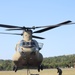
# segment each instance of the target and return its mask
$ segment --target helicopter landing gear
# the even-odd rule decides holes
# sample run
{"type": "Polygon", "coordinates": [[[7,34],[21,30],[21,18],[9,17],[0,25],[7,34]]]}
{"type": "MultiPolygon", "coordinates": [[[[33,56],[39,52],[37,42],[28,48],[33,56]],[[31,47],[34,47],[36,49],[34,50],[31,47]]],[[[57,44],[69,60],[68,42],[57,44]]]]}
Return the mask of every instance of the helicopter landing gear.
{"type": "Polygon", "coordinates": [[[40,72],[40,70],[43,70],[43,65],[39,65],[38,68],[38,72],[40,72]]]}
{"type": "Polygon", "coordinates": [[[17,72],[18,68],[17,66],[13,66],[13,71],[17,72]]]}

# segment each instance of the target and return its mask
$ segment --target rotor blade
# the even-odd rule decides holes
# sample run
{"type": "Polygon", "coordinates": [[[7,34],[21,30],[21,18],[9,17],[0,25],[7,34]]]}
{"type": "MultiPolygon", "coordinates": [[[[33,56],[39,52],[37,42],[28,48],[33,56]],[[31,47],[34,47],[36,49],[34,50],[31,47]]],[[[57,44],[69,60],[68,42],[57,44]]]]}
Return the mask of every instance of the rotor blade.
{"type": "Polygon", "coordinates": [[[44,39],[46,38],[36,36],[32,35],[33,38],[44,39]]]}
{"type": "Polygon", "coordinates": [[[22,28],[22,27],[10,25],[2,24],[0,24],[0,27],[9,28],[22,28]]]}
{"type": "Polygon", "coordinates": [[[52,29],[58,27],[62,25],[69,24],[71,22],[73,22],[69,20],[55,25],[49,26],[45,28],[34,32],[35,33],[39,33],[52,29]]]}
{"type": "Polygon", "coordinates": [[[6,34],[17,35],[24,35],[22,34],[14,33],[10,33],[0,32],[0,34],[6,34]]]}
{"type": "MultiPolygon", "coordinates": [[[[0,34],[5,34],[16,35],[24,35],[22,34],[14,33],[10,33],[0,32],[0,34]]],[[[32,35],[33,38],[44,39],[46,38],[44,38],[32,35]]]]}
{"type": "Polygon", "coordinates": [[[24,30],[21,28],[15,28],[11,29],[6,29],[6,31],[18,30],[24,30]]]}

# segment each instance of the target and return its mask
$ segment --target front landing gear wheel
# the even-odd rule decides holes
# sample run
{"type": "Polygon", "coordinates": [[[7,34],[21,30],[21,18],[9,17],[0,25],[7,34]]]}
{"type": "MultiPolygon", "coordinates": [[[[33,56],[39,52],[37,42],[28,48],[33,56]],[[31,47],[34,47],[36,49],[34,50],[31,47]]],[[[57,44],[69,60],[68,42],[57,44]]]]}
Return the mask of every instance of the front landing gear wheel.
{"type": "Polygon", "coordinates": [[[17,66],[13,66],[13,71],[17,72],[18,68],[17,66]]]}
{"type": "Polygon", "coordinates": [[[38,72],[40,72],[40,67],[38,67],[38,72]]]}
{"type": "Polygon", "coordinates": [[[41,66],[38,66],[38,72],[40,72],[40,69],[43,70],[43,65],[39,65],[41,66]]]}
{"type": "Polygon", "coordinates": [[[42,66],[41,64],[40,69],[43,70],[43,65],[42,66]]]}

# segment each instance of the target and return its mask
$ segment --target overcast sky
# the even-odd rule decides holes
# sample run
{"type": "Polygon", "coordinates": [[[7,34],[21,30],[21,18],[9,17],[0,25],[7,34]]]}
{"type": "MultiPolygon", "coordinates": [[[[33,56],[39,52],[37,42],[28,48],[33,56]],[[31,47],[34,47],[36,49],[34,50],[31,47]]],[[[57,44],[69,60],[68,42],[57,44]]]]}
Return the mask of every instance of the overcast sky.
{"type": "MultiPolygon", "coordinates": [[[[0,22],[1,24],[5,24],[21,26],[25,26],[29,27],[36,26],[41,26],[52,25],[68,20],[73,20],[71,21],[75,22],[75,1],[73,0],[0,0],[0,22]]],[[[75,24],[71,25],[68,25],[59,27],[45,32],[38,34],[34,34],[45,38],[47,39],[43,40],[41,40],[35,39],[39,42],[42,42],[44,44],[42,50],[40,51],[43,55],[45,57],[50,57],[62,55],[75,54],[75,24]]],[[[15,52],[15,46],[18,41],[22,39],[22,36],[10,35],[6,35],[0,34],[0,59],[12,59],[12,57],[15,52]]],[[[0,32],[5,32],[5,29],[1,28],[0,27],[0,32]]],[[[22,33],[22,31],[21,31],[11,31],[9,32],[22,33]]],[[[8,32],[7,30],[6,32],[8,32]]]]}

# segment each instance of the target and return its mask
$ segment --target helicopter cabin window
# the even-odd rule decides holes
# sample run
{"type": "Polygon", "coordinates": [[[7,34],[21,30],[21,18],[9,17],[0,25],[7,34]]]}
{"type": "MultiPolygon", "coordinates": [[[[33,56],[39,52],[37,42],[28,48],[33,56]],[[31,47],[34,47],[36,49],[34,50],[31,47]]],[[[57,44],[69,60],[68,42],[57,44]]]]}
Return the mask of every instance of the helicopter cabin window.
{"type": "Polygon", "coordinates": [[[23,39],[20,44],[20,46],[27,48],[30,48],[35,47],[35,43],[33,41],[31,42],[25,42],[23,39]]]}

